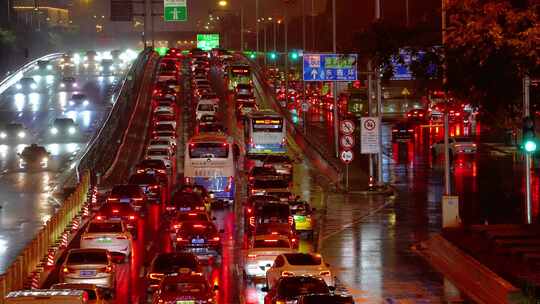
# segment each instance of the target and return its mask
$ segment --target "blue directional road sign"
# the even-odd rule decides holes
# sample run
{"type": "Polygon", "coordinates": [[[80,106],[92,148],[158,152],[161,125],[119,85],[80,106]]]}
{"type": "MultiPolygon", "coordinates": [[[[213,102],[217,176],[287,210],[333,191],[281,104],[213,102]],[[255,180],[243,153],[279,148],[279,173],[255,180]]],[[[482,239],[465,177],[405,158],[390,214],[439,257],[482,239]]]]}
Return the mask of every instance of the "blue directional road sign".
{"type": "Polygon", "coordinates": [[[315,54],[303,53],[303,81],[356,81],[358,76],[357,67],[357,54],[315,54]]]}

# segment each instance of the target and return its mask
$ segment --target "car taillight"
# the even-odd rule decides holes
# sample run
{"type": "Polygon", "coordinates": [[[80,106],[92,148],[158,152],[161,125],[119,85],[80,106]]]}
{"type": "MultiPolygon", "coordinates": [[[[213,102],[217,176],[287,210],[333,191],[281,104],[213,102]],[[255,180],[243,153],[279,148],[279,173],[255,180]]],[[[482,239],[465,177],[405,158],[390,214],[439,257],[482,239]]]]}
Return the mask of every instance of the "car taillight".
{"type": "Polygon", "coordinates": [[[296,243],[297,241],[297,239],[296,238],[292,238],[291,241],[292,243],[296,243]]]}
{"type": "Polygon", "coordinates": [[[135,198],[131,198],[135,201],[142,201],[143,199],[144,198],[137,197],[135,198]]]}
{"type": "Polygon", "coordinates": [[[253,259],[257,257],[257,255],[255,254],[248,254],[248,258],[253,259]]]}
{"type": "Polygon", "coordinates": [[[103,218],[104,217],[97,215],[99,216],[96,216],[97,221],[98,220],[102,220],[103,218]]]}
{"type": "Polygon", "coordinates": [[[74,270],[71,269],[67,267],[63,267],[62,272],[65,273],[74,273],[74,270]]]}
{"type": "Polygon", "coordinates": [[[212,239],[212,240],[217,242],[220,241],[220,237],[217,237],[217,236],[212,239]]]}
{"type": "Polygon", "coordinates": [[[119,213],[119,210],[117,209],[113,209],[112,212],[115,213],[119,213]]]}
{"type": "Polygon", "coordinates": [[[144,173],[145,170],[141,169],[139,169],[138,168],[137,173],[144,173]]]}
{"type": "Polygon", "coordinates": [[[394,133],[398,132],[398,130],[396,129],[392,129],[393,134],[394,133]]]}
{"type": "Polygon", "coordinates": [[[153,185],[148,188],[153,189],[154,189],[154,190],[159,188],[159,186],[157,185],[153,185]]]}
{"type": "Polygon", "coordinates": [[[250,213],[252,212],[252,209],[251,208],[247,208],[247,212],[250,213]]]}
{"type": "Polygon", "coordinates": [[[161,273],[150,273],[149,276],[150,279],[158,280],[162,278],[163,278],[164,275],[161,273]]]}
{"type": "Polygon", "coordinates": [[[100,271],[108,273],[112,272],[112,266],[107,266],[105,267],[100,269],[100,271]]]}
{"type": "Polygon", "coordinates": [[[161,169],[156,170],[160,173],[166,173],[166,171],[161,169]]]}
{"type": "Polygon", "coordinates": [[[111,198],[110,196],[107,200],[108,202],[113,201],[117,201],[120,199],[116,198],[111,198]]]}
{"type": "Polygon", "coordinates": [[[135,216],[134,215],[130,215],[129,218],[129,220],[135,220],[135,216]]]}
{"type": "Polygon", "coordinates": [[[411,114],[407,114],[407,117],[411,117],[411,114]]]}
{"type": "Polygon", "coordinates": [[[291,225],[292,226],[294,222],[294,220],[292,216],[289,216],[288,219],[289,225],[291,225]]]}
{"type": "Polygon", "coordinates": [[[92,240],[96,238],[89,236],[85,236],[84,235],[83,240],[92,240]]]}
{"type": "Polygon", "coordinates": [[[252,215],[249,219],[249,223],[251,227],[252,225],[254,228],[255,224],[255,219],[252,215]]]}
{"type": "Polygon", "coordinates": [[[461,113],[457,112],[456,111],[455,116],[460,116],[460,114],[461,113]]]}
{"type": "Polygon", "coordinates": [[[330,271],[322,271],[318,274],[321,276],[329,276],[331,274],[330,271]]]}
{"type": "Polygon", "coordinates": [[[411,133],[415,131],[412,129],[408,129],[408,132],[412,132],[411,133]]]}
{"type": "Polygon", "coordinates": [[[182,226],[179,224],[174,224],[173,227],[174,229],[178,229],[182,226]]]}
{"type": "Polygon", "coordinates": [[[116,239],[121,240],[126,240],[129,239],[125,236],[117,236],[116,239]]]}
{"type": "Polygon", "coordinates": [[[184,241],[185,240],[181,237],[177,237],[176,240],[178,242],[184,241]]]}
{"type": "Polygon", "coordinates": [[[288,276],[294,276],[294,273],[289,271],[282,271],[281,276],[287,277],[288,276]]]}

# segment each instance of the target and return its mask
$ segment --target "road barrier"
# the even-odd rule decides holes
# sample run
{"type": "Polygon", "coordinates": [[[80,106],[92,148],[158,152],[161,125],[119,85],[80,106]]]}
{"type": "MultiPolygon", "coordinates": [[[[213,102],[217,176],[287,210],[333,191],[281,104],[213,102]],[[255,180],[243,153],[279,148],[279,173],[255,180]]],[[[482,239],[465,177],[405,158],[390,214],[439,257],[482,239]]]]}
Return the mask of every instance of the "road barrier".
{"type": "Polygon", "coordinates": [[[45,267],[50,267],[50,260],[54,258],[54,252],[58,249],[57,244],[62,241],[62,237],[64,237],[66,229],[71,230],[73,220],[81,214],[87,203],[88,193],[90,189],[90,172],[86,171],[82,173],[80,181],[73,192],[63,201],[62,205],[46,224],[39,231],[34,238],[22,251],[12,263],[4,274],[0,274],[0,304],[4,304],[4,299],[8,292],[21,289],[25,287],[32,287],[37,286],[36,281],[38,282],[45,267]]]}

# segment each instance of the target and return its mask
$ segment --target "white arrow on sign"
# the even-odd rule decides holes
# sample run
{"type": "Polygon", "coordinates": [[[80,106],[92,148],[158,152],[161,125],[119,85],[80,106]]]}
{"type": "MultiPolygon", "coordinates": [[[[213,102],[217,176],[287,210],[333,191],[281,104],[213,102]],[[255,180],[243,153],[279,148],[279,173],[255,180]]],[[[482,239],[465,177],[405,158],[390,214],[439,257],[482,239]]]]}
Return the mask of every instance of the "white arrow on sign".
{"type": "Polygon", "coordinates": [[[316,79],[317,77],[318,72],[317,71],[316,69],[312,69],[311,73],[312,79],[316,79]]]}

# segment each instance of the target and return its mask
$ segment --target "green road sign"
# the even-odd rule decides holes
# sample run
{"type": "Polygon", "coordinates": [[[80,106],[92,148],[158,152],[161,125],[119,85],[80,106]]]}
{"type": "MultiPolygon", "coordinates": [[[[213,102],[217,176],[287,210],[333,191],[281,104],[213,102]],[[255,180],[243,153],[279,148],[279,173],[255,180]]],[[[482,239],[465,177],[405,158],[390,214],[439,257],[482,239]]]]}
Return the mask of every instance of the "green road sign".
{"type": "Polygon", "coordinates": [[[218,48],[219,46],[219,34],[197,34],[197,47],[201,49],[206,51],[210,50],[214,48],[218,48]]]}
{"type": "Polygon", "coordinates": [[[187,0],[164,0],[164,19],[166,22],[187,21],[187,0]]]}

